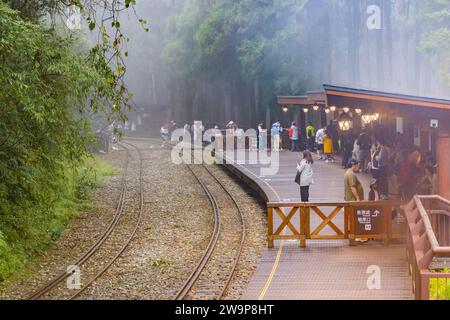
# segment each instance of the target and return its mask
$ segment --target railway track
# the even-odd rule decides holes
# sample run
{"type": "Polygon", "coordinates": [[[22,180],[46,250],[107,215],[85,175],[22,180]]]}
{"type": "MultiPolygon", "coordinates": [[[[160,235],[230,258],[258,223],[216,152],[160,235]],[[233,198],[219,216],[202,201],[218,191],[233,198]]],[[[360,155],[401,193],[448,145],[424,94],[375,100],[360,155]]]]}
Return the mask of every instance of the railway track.
{"type": "Polygon", "coordinates": [[[201,258],[191,274],[186,280],[176,295],[175,300],[214,299],[219,300],[225,296],[236,272],[243,249],[244,245],[246,232],[244,216],[236,200],[223,184],[206,165],[191,166],[187,164],[187,167],[191,172],[203,189],[209,200],[214,214],[214,225],[210,240],[201,258]]]}
{"type": "MultiPolygon", "coordinates": [[[[141,151],[133,144],[122,142],[121,146],[126,152],[126,158],[121,180],[120,191],[114,215],[108,226],[100,237],[95,242],[72,266],[79,268],[95,259],[95,255],[105,246],[106,241],[111,240],[113,234],[116,233],[121,221],[125,221],[124,212],[124,207],[129,186],[127,179],[130,163],[130,147],[137,151],[139,160],[139,167],[138,188],[139,200],[138,211],[131,231],[123,244],[113,257],[82,286],[81,289],[72,294],[74,290],[70,290],[69,294],[64,295],[69,299],[74,299],[78,297],[107,271],[117,260],[124,252],[134,237],[140,225],[142,217],[144,200],[143,199],[143,181],[142,158],[141,151]]],[[[63,272],[49,282],[26,299],[31,300],[36,300],[41,299],[48,295],[54,290],[61,287],[65,280],[69,278],[75,271],[70,272],[63,272]]]]}

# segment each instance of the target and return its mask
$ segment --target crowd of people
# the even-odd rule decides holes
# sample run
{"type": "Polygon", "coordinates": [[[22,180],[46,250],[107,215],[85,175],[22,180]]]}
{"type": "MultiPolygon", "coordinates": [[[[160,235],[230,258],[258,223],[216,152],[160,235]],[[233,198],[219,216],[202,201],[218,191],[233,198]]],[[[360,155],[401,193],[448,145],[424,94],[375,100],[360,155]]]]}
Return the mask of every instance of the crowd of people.
{"type": "MultiPolygon", "coordinates": [[[[424,195],[437,193],[437,178],[435,162],[430,154],[421,154],[420,149],[409,145],[400,132],[390,144],[382,137],[378,137],[363,129],[358,135],[351,129],[344,132],[337,130],[336,123],[332,121],[327,126],[316,128],[310,122],[303,131],[294,120],[288,129],[283,128],[280,121],[275,121],[270,127],[270,136],[263,122],[258,123],[256,149],[263,150],[269,145],[266,139],[270,138],[270,145],[272,152],[281,152],[283,148],[283,133],[287,132],[290,142],[290,152],[303,152],[303,157],[298,164],[296,181],[301,186],[301,200],[307,202],[309,198],[309,188],[313,181],[313,153],[317,154],[316,160],[331,163],[336,161],[335,156],[339,155],[342,159],[341,165],[346,171],[344,176],[345,196],[345,201],[360,201],[365,199],[363,187],[358,178],[358,173],[370,174],[372,178],[367,198],[369,200],[387,200],[392,196],[407,200],[411,199],[416,193],[424,195]]],[[[172,120],[161,127],[161,136],[164,142],[170,139],[170,134],[177,128],[176,122],[172,120]]],[[[202,138],[197,136],[199,128],[201,133],[205,127],[199,122],[195,122],[191,125],[185,124],[183,129],[193,135],[194,140],[202,138]]],[[[246,134],[233,120],[222,128],[230,131],[238,138],[246,134]]],[[[214,125],[214,129],[220,129],[218,125],[214,125]]]]}
{"type": "MultiPolygon", "coordinates": [[[[416,194],[427,195],[437,193],[437,178],[436,165],[431,153],[421,154],[420,148],[408,145],[402,134],[398,134],[395,140],[391,144],[381,137],[372,136],[368,131],[364,130],[357,136],[350,130],[339,135],[329,126],[319,129],[315,135],[315,145],[312,144],[311,138],[314,132],[314,128],[307,128],[308,142],[308,147],[312,151],[317,151],[318,159],[334,163],[334,154],[339,152],[342,158],[342,166],[346,171],[344,178],[345,201],[364,201],[364,189],[358,178],[357,173],[363,173],[370,174],[372,178],[367,198],[369,200],[387,200],[392,196],[408,201],[416,194]]],[[[302,158],[312,165],[310,158],[310,151],[306,150],[302,158]]],[[[303,166],[299,165],[298,172],[302,175],[303,166]]],[[[306,199],[301,191],[302,202],[306,199]]],[[[309,176],[309,172],[304,174],[309,176]]]]}

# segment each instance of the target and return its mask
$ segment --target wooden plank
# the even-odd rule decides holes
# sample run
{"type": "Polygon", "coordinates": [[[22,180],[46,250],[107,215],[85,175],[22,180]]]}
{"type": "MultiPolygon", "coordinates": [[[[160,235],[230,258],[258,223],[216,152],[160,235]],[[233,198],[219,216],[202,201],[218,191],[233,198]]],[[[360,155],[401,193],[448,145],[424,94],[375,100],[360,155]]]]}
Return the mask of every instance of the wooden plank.
{"type": "Polygon", "coordinates": [[[310,237],[311,240],[345,240],[346,238],[343,234],[341,235],[313,235],[313,233],[310,237]]]}
{"type": "MultiPolygon", "coordinates": [[[[280,208],[275,208],[275,209],[278,214],[282,219],[282,222],[278,228],[275,232],[274,235],[278,235],[281,234],[281,233],[288,224],[291,224],[291,222],[290,222],[292,218],[297,212],[298,208],[295,207],[291,209],[287,216],[286,215],[285,217],[280,208]]],[[[294,234],[296,235],[300,235],[300,234],[294,226],[292,224],[292,228],[290,227],[289,227],[294,234]]]]}
{"type": "Polygon", "coordinates": [[[287,225],[289,228],[293,233],[298,235],[299,233],[295,227],[294,227],[290,221],[285,218],[287,218],[284,214],[282,210],[279,208],[275,208],[274,207],[275,211],[281,219],[282,223],[286,220],[287,221],[287,225]]]}
{"type": "Polygon", "coordinates": [[[401,104],[413,106],[419,106],[423,107],[443,109],[450,110],[450,104],[437,103],[407,99],[389,97],[370,94],[361,94],[357,93],[343,92],[331,90],[326,90],[327,95],[331,95],[345,97],[357,98],[372,101],[385,102],[401,104]]]}
{"type": "Polygon", "coordinates": [[[301,239],[300,235],[274,235],[273,238],[275,240],[299,240],[301,239]]]}
{"type": "Polygon", "coordinates": [[[336,233],[336,234],[340,236],[344,234],[332,221],[332,220],[342,209],[342,207],[339,207],[335,208],[329,216],[326,216],[320,209],[316,207],[312,207],[312,210],[318,214],[323,220],[321,224],[313,231],[311,235],[313,236],[317,236],[323,229],[327,225],[331,227],[336,233]]]}
{"type": "Polygon", "coordinates": [[[273,248],[274,247],[273,234],[273,208],[268,207],[268,237],[269,235],[268,244],[269,248],[273,248]]]}

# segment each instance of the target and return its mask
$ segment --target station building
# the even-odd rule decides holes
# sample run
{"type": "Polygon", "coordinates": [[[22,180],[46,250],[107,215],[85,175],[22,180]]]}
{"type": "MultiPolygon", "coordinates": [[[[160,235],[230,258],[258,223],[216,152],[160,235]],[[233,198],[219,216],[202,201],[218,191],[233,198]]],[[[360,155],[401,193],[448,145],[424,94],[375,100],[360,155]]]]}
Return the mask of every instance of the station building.
{"type": "Polygon", "coordinates": [[[324,92],[309,92],[303,96],[278,96],[278,103],[281,107],[286,117],[295,120],[303,130],[309,123],[313,123],[316,129],[334,122],[340,130],[352,129],[356,135],[364,129],[370,132],[373,136],[382,137],[387,141],[395,141],[401,135],[402,142],[407,146],[420,148],[422,154],[432,157],[437,165],[439,185],[439,194],[450,200],[450,100],[415,96],[330,85],[324,85],[324,92]]]}

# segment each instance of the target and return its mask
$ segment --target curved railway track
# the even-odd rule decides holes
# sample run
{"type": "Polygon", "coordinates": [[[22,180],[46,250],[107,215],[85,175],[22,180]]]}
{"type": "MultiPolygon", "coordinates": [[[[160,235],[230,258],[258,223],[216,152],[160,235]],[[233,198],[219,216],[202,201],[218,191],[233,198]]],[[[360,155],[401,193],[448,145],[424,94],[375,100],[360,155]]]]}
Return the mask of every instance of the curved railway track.
{"type": "MultiPolygon", "coordinates": [[[[75,262],[72,265],[76,267],[80,267],[88,261],[92,260],[94,255],[100,250],[106,241],[116,229],[123,215],[124,207],[124,203],[126,198],[127,188],[127,178],[130,160],[130,148],[126,147],[127,145],[133,148],[138,152],[139,158],[139,208],[138,217],[134,228],[122,247],[106,265],[78,291],[75,294],[71,295],[69,299],[75,299],[107,271],[122,254],[126,249],[135,235],[139,227],[142,217],[144,200],[143,199],[142,156],[140,150],[135,146],[133,144],[122,142],[121,146],[126,152],[126,158],[120,185],[120,192],[115,211],[112,220],[99,239],[75,262]]],[[[63,272],[53,279],[40,289],[27,298],[29,300],[35,300],[43,298],[46,295],[61,284],[75,272],[73,270],[72,273],[67,272],[63,272]]]]}
{"type": "Polygon", "coordinates": [[[206,183],[195,170],[189,165],[186,166],[201,186],[210,201],[214,216],[214,226],[209,243],[198,263],[191,274],[183,284],[181,288],[175,296],[174,300],[195,299],[197,295],[195,288],[200,281],[209,282],[209,294],[207,298],[221,300],[226,294],[236,272],[242,253],[245,241],[245,233],[246,233],[244,216],[236,200],[233,196],[223,184],[206,165],[197,166],[204,169],[204,171],[210,179],[209,183],[206,183]],[[226,240],[228,235],[225,233],[230,231],[230,226],[223,228],[222,220],[224,220],[223,213],[228,211],[230,207],[234,207],[234,211],[238,218],[239,222],[240,236],[231,267],[228,271],[228,275],[225,281],[220,283],[208,281],[208,272],[214,272],[212,265],[208,268],[208,264],[213,264],[213,260],[217,260],[215,264],[220,263],[221,255],[224,249],[219,247],[229,244],[226,240]],[[212,191],[217,186],[224,192],[212,191]],[[219,240],[220,236],[225,237],[220,245],[219,240]],[[223,202],[221,206],[219,202],[223,202]]]}

